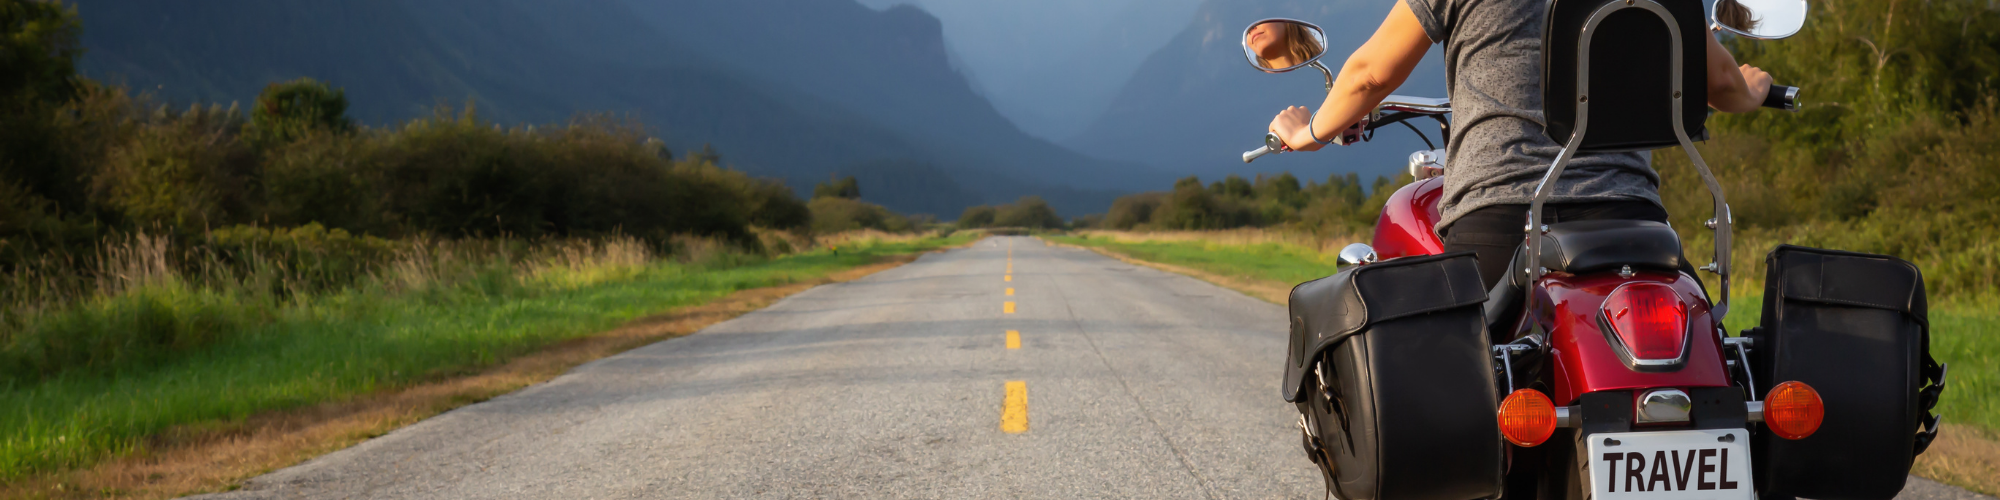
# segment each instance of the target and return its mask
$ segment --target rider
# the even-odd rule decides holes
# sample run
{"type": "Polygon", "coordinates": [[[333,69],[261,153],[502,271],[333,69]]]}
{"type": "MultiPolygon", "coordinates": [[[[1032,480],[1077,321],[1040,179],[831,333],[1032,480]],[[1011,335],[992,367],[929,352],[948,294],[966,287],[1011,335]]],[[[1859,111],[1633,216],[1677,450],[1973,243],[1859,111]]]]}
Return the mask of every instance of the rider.
{"type": "MultiPolygon", "coordinates": [[[[1291,107],[1279,113],[1269,126],[1293,151],[1316,151],[1362,118],[1403,83],[1433,43],[1443,44],[1453,115],[1439,226],[1447,251],[1475,251],[1483,281],[1489,288],[1498,282],[1525,235],[1522,224],[1538,182],[1562,147],[1544,135],[1540,81],[1541,37],[1547,0],[1399,0],[1371,38],[1347,59],[1319,111],[1310,114],[1305,107],[1291,107]]],[[[1648,152],[1578,154],[1558,179],[1543,215],[1544,223],[1596,219],[1635,219],[1665,222],[1668,216],[1658,193],[1659,175],[1650,167],[1648,152]]],[[[1707,42],[1708,104],[1716,110],[1737,113],[1756,111],[1766,97],[1772,77],[1749,64],[1740,66],[1712,35],[1707,42]]]]}

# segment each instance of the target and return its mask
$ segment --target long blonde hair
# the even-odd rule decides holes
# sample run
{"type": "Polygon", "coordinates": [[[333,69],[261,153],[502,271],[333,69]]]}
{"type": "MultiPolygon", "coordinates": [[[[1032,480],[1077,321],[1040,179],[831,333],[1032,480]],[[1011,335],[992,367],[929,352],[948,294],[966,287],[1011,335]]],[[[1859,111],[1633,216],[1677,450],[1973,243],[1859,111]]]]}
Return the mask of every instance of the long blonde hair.
{"type": "MultiPolygon", "coordinates": [[[[1312,32],[1304,26],[1299,24],[1287,22],[1284,23],[1286,37],[1291,47],[1291,56],[1302,64],[1304,62],[1323,52],[1324,48],[1316,38],[1312,36],[1312,32]]],[[[1259,63],[1270,69],[1279,69],[1260,54],[1257,58],[1259,63]]]]}

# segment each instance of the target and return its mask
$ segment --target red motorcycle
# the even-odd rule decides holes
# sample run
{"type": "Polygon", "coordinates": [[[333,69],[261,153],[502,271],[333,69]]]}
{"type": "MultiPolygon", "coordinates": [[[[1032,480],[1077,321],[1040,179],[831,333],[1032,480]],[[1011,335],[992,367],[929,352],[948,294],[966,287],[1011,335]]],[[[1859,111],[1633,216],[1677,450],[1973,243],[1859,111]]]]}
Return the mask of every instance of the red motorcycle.
{"type": "MultiPolygon", "coordinates": [[[[1901,489],[1913,459],[1936,435],[1938,418],[1928,414],[1943,389],[1944,367],[1930,359],[1921,277],[1909,263],[1886,257],[1783,246],[1771,255],[1763,322],[1740,337],[1729,335],[1731,218],[1723,192],[1692,143],[1706,137],[1700,38],[1713,28],[1760,40],[1788,37],[1803,25],[1803,0],[1718,0],[1714,10],[1747,9],[1761,22],[1754,29],[1708,23],[1701,4],[1685,0],[1558,0],[1550,3],[1544,68],[1549,136],[1566,146],[1542,178],[1524,224],[1523,243],[1502,283],[1484,290],[1469,254],[1447,254],[1436,230],[1447,150],[1418,151],[1409,158],[1413,182],[1396,191],[1382,211],[1371,244],[1354,244],[1341,251],[1342,273],[1295,287],[1291,303],[1293,337],[1283,394],[1300,408],[1302,439],[1333,493],[1343,498],[1544,498],[1653,499],[1704,498],[1891,498],[1901,489]],[[1716,301],[1688,271],[1679,235],[1663,222],[1618,220],[1539,223],[1554,183],[1574,154],[1677,147],[1690,157],[1715,202],[1713,262],[1699,269],[1716,276],[1716,301]],[[1669,55],[1664,58],[1591,58],[1592,51],[1669,55]]],[[[1448,132],[1450,101],[1393,96],[1336,142],[1365,142],[1381,127],[1430,119],[1448,132]]],[[[1260,71],[1276,73],[1311,66],[1334,80],[1315,55],[1302,64],[1272,69],[1247,43],[1279,26],[1324,48],[1324,31],[1301,21],[1269,18],[1246,29],[1246,54],[1260,71]]],[[[1774,85],[1765,106],[1795,111],[1799,89],[1774,85]]],[[[1275,135],[1267,135],[1265,147],[1244,153],[1244,162],[1287,150],[1275,135]]]]}

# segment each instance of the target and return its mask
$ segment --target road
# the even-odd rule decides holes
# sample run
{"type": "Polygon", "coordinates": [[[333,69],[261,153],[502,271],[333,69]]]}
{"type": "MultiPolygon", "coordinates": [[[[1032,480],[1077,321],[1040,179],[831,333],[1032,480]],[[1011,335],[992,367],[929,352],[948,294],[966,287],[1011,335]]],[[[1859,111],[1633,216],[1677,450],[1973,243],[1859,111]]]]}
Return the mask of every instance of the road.
{"type": "MultiPolygon", "coordinates": [[[[847,283],[821,286],[688,337],[665,341],[582,366],[552,381],[444,414],[338,452],[251,480],[241,489],[207,498],[1211,498],[1322,498],[1320,478],[1300,451],[1294,411],[1277,397],[1286,326],[1284,308],[1199,281],[1017,236],[995,238],[847,283]]],[[[1908,498],[1981,498],[1942,486],[1938,494],[1908,498]]]]}

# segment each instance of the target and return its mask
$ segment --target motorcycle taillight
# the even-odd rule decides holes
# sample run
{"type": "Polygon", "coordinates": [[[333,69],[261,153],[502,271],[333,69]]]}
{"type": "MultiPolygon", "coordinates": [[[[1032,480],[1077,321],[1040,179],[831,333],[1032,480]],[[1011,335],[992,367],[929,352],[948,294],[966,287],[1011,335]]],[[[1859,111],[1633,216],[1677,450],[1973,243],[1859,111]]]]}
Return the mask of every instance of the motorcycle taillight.
{"type": "Polygon", "coordinates": [[[1656,365],[1676,362],[1680,359],[1687,344],[1688,306],[1674,289],[1664,283],[1634,282],[1617,287],[1603,302],[1601,314],[1613,337],[1637,365],[1656,365]]]}

